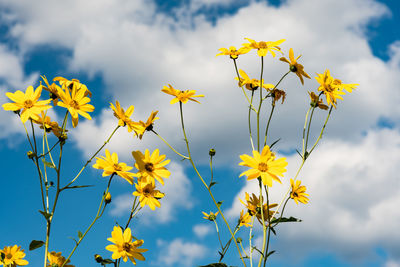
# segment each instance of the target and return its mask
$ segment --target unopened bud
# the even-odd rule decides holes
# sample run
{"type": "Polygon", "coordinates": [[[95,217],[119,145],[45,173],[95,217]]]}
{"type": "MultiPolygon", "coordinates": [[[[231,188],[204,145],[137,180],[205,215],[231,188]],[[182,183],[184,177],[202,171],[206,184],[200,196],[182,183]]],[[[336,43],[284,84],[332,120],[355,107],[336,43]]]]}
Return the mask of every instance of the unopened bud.
{"type": "Polygon", "coordinates": [[[290,65],[290,71],[293,72],[297,72],[297,67],[294,65],[290,65]]]}
{"type": "Polygon", "coordinates": [[[108,191],[105,197],[105,203],[108,204],[111,202],[112,198],[111,199],[111,195],[108,191]]]}
{"type": "Polygon", "coordinates": [[[242,238],[239,237],[235,240],[237,240],[237,243],[241,243],[242,242],[242,238]]]}
{"type": "Polygon", "coordinates": [[[29,159],[33,159],[36,155],[33,151],[29,151],[28,150],[27,155],[29,159]]]}
{"type": "Polygon", "coordinates": [[[95,254],[94,257],[96,262],[101,263],[102,263],[103,259],[99,254],[95,254]]]}
{"type": "Polygon", "coordinates": [[[209,150],[209,154],[212,158],[216,153],[216,152],[214,148],[213,148],[209,150]]]}

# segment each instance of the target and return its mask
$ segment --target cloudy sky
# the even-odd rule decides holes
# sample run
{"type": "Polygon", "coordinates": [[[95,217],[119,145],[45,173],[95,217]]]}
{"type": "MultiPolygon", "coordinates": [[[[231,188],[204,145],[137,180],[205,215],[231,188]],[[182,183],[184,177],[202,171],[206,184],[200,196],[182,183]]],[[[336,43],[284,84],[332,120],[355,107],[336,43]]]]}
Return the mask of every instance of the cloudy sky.
{"type": "MultiPolygon", "coordinates": [[[[69,133],[70,147],[65,156],[66,176],[73,175],[102,143],[115,126],[116,121],[109,108],[109,102],[120,101],[123,106],[135,105],[134,120],[145,120],[152,110],[159,110],[159,118],[154,129],[182,152],[185,148],[180,129],[178,107],[169,103],[170,97],[159,91],[168,83],[181,90],[192,89],[205,95],[200,104],[192,103],[185,105],[185,120],[195,159],[204,175],[208,175],[208,149],[213,147],[218,151],[215,160],[215,175],[219,183],[215,188],[218,199],[225,200],[223,207],[233,224],[242,207],[238,199],[243,197],[245,192],[257,192],[254,184],[238,178],[243,169],[238,166],[240,154],[252,152],[247,133],[247,106],[234,78],[234,67],[229,57],[215,57],[220,47],[241,46],[245,38],[269,41],[287,39],[281,46],[287,56],[289,48],[302,55],[301,62],[312,78],[302,86],[295,75],[289,75],[280,86],[287,94],[286,104],[278,106],[271,127],[271,140],[281,138],[277,150],[288,158],[288,171],[282,183],[271,188],[272,197],[278,203],[301,162],[294,150],[301,148],[301,133],[308,102],[307,91],[317,89],[316,74],[330,69],[332,75],[347,83],[361,84],[352,94],[347,94],[334,111],[320,145],[307,162],[299,177],[307,187],[311,199],[308,205],[289,204],[288,214],[301,218],[303,222],[282,227],[271,244],[277,251],[272,257],[271,266],[373,266],[400,267],[400,213],[397,208],[400,204],[400,135],[398,122],[400,118],[400,30],[400,7],[395,0],[297,0],[279,1],[190,0],[182,1],[140,0],[56,1],[0,0],[0,104],[8,102],[5,92],[24,91],[28,85],[38,86],[40,76],[75,78],[86,84],[93,93],[92,101],[96,108],[90,121],[80,120],[78,127],[69,133]]],[[[122,159],[133,164],[130,151],[158,148],[172,160],[169,166],[172,175],[161,190],[167,194],[160,209],[154,212],[146,208],[132,226],[134,235],[145,240],[147,260],[139,266],[194,266],[217,261],[218,242],[213,225],[202,219],[201,211],[215,210],[210,199],[187,162],[183,162],[154,136],[146,135],[140,142],[122,128],[108,146],[108,150],[117,151],[122,159]]],[[[39,189],[34,167],[25,155],[29,147],[25,139],[23,126],[12,112],[0,111],[0,142],[2,174],[0,236],[0,247],[18,244],[27,250],[31,239],[44,239],[44,220],[37,211],[40,207],[39,189]]],[[[90,188],[66,193],[60,201],[58,217],[55,221],[51,249],[67,255],[73,246],[72,236],[84,228],[95,214],[99,197],[106,183],[98,171],[91,168],[85,171],[79,183],[96,185],[90,188]]],[[[132,188],[118,180],[112,188],[113,203],[71,260],[77,266],[97,266],[92,258],[95,253],[110,257],[105,248],[114,222],[125,222],[130,209],[132,188]]],[[[287,70],[287,65],[268,55],[265,61],[265,78],[268,83],[276,83],[287,70]]],[[[239,65],[251,76],[259,75],[259,58],[254,52],[238,59],[239,65]]],[[[40,266],[42,250],[26,253],[31,266],[40,266]]],[[[227,258],[227,264],[240,265],[233,251],[227,258]]],[[[317,116],[312,137],[316,136],[322,117],[317,116]]],[[[51,114],[56,118],[61,116],[58,112],[51,114]]],[[[244,230],[241,234],[245,237],[249,234],[244,230]]]]}

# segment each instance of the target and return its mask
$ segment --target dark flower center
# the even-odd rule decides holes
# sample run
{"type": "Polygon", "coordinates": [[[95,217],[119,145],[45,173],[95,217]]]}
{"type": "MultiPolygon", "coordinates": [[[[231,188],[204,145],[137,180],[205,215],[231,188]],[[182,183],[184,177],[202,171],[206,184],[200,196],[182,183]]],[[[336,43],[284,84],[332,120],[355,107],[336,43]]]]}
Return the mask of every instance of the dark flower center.
{"type": "Polygon", "coordinates": [[[268,165],[266,163],[262,162],[260,163],[259,163],[258,167],[259,171],[264,172],[268,171],[268,165]]]}
{"type": "Polygon", "coordinates": [[[128,252],[129,250],[130,252],[131,247],[132,246],[128,243],[124,243],[123,245],[123,249],[128,252]]]}
{"type": "Polygon", "coordinates": [[[146,170],[146,171],[150,172],[153,172],[154,170],[154,165],[151,163],[146,163],[144,167],[146,170]]]}
{"type": "Polygon", "coordinates": [[[26,100],[24,103],[24,107],[27,108],[31,108],[33,106],[33,102],[30,100],[26,100]]]}
{"type": "Polygon", "coordinates": [[[79,109],[79,103],[77,101],[73,100],[70,102],[70,106],[75,109],[79,109]]]}

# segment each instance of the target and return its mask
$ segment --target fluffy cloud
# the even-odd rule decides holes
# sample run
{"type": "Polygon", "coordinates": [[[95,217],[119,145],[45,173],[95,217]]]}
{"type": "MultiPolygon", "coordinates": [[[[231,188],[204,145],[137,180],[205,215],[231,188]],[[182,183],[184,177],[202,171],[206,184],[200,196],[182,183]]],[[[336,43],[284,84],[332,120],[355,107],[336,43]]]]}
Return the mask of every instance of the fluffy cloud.
{"type": "MultiPolygon", "coordinates": [[[[153,211],[146,206],[141,213],[143,217],[142,217],[141,221],[145,223],[148,222],[155,222],[164,223],[175,220],[174,217],[180,209],[189,209],[193,205],[191,197],[192,186],[190,181],[184,173],[182,166],[172,162],[167,167],[172,174],[170,178],[164,180],[166,184],[158,189],[166,194],[165,196],[161,201],[162,208],[153,211]],[[182,201],[183,198],[186,201],[182,201]]],[[[133,203],[133,196],[130,194],[116,196],[112,203],[110,214],[116,216],[120,216],[124,214],[129,214],[131,208],[133,203]]]]}
{"type": "Polygon", "coordinates": [[[200,259],[206,256],[207,248],[199,244],[191,242],[186,242],[178,238],[171,241],[157,240],[157,245],[159,249],[160,253],[157,263],[154,265],[161,266],[193,266],[193,261],[200,259]]]}
{"type": "Polygon", "coordinates": [[[209,234],[212,230],[212,227],[210,225],[204,224],[198,224],[193,226],[193,231],[197,237],[202,238],[209,234]]]}
{"type": "MultiPolygon", "coordinates": [[[[397,243],[400,238],[397,223],[400,219],[400,213],[397,207],[400,205],[400,190],[398,178],[398,163],[400,159],[400,136],[399,129],[370,130],[358,143],[338,140],[325,140],[310,157],[299,177],[303,184],[307,186],[307,191],[310,195],[310,203],[305,205],[289,203],[285,214],[303,219],[302,223],[284,225],[278,233],[278,241],[276,245],[283,256],[293,252],[298,258],[306,252],[324,250],[336,253],[347,261],[360,261],[370,259],[376,256],[374,251],[378,246],[385,249],[391,256],[396,257],[400,253],[397,243]]],[[[269,192],[273,202],[279,202],[289,186],[288,181],[282,186],[275,183],[269,192]]],[[[288,157],[288,172],[284,180],[289,180],[295,174],[300,161],[297,155],[288,157]]],[[[249,181],[235,199],[244,198],[244,192],[258,192],[256,183],[249,181]]],[[[237,200],[228,214],[235,217],[244,206],[237,200]]]]}

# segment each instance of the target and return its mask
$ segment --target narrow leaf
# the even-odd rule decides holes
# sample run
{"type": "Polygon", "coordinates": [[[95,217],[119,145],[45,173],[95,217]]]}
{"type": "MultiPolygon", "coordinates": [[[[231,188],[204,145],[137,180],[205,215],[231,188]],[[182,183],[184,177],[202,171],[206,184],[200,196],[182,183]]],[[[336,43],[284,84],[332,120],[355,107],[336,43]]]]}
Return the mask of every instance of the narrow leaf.
{"type": "Polygon", "coordinates": [[[74,186],[70,186],[63,188],[66,189],[74,189],[81,188],[92,187],[95,185],[78,185],[74,186]]]}
{"type": "Polygon", "coordinates": [[[115,262],[110,259],[105,259],[101,262],[104,264],[110,264],[115,262]]]}
{"type": "Polygon", "coordinates": [[[81,239],[83,235],[81,231],[78,231],[78,238],[81,239]]]}
{"type": "Polygon", "coordinates": [[[40,213],[44,216],[46,220],[49,220],[51,218],[52,214],[39,210],[40,213]]]}
{"type": "Polygon", "coordinates": [[[32,240],[30,244],[29,245],[29,250],[31,251],[41,247],[46,243],[40,240],[32,240]]]}
{"type": "Polygon", "coordinates": [[[201,266],[198,267],[228,267],[226,264],[222,263],[214,263],[210,264],[201,266]]]}
{"type": "Polygon", "coordinates": [[[210,188],[216,184],[218,183],[216,182],[212,182],[209,184],[209,188],[210,188]]]}
{"type": "Polygon", "coordinates": [[[303,158],[303,157],[300,152],[296,149],[296,151],[301,158],[303,158]]]}
{"type": "Polygon", "coordinates": [[[219,201],[217,204],[218,207],[222,207],[221,206],[223,202],[224,201],[219,201]]]}
{"type": "Polygon", "coordinates": [[[282,139],[280,137],[279,139],[275,141],[270,145],[270,149],[277,143],[282,139]]]}
{"type": "Polygon", "coordinates": [[[275,250],[272,251],[271,251],[267,254],[266,258],[267,258],[274,253],[275,253],[275,250]]]}
{"type": "Polygon", "coordinates": [[[55,165],[53,163],[45,161],[43,157],[42,160],[42,161],[44,165],[50,168],[55,168],[55,165]]]}
{"type": "Polygon", "coordinates": [[[287,218],[285,217],[274,219],[271,221],[271,225],[272,223],[276,223],[279,224],[277,223],[290,222],[301,222],[302,220],[296,218],[291,216],[292,217],[287,218]]]}

